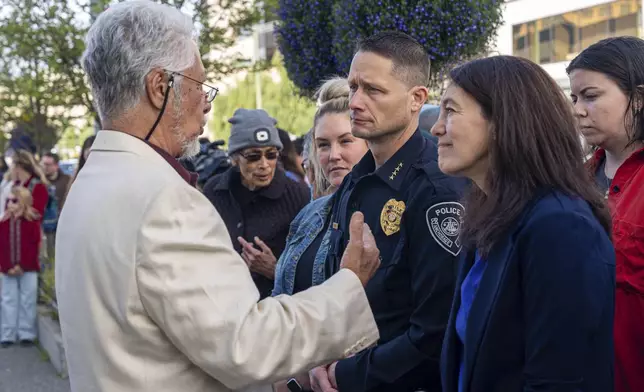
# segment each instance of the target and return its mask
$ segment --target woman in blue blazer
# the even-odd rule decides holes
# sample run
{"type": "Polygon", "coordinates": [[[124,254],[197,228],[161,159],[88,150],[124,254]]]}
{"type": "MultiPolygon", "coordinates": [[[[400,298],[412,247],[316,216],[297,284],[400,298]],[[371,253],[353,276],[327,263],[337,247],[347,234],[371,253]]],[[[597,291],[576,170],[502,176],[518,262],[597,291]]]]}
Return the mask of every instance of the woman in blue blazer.
{"type": "Polygon", "coordinates": [[[474,185],[466,199],[466,214],[460,226],[464,246],[455,296],[444,342],[441,367],[444,392],[485,392],[558,391],[609,392],[613,390],[613,349],[612,332],[615,280],[615,255],[610,239],[610,215],[602,197],[584,168],[582,148],[571,105],[558,86],[541,67],[527,60],[509,56],[495,56],[467,63],[450,72],[451,83],[442,98],[440,117],[431,132],[438,138],[440,168],[446,174],[469,177],[474,185]]]}

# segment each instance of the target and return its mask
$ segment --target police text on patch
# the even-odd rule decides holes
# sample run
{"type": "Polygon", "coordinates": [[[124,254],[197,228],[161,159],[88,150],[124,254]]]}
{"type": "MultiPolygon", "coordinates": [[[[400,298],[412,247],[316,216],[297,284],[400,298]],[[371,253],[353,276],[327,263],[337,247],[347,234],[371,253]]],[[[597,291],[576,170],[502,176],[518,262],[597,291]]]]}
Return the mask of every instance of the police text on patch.
{"type": "Polygon", "coordinates": [[[461,252],[460,229],[464,212],[464,208],[459,202],[443,202],[432,205],[426,212],[426,220],[428,227],[430,233],[436,242],[444,249],[452,255],[456,256],[461,252]]]}

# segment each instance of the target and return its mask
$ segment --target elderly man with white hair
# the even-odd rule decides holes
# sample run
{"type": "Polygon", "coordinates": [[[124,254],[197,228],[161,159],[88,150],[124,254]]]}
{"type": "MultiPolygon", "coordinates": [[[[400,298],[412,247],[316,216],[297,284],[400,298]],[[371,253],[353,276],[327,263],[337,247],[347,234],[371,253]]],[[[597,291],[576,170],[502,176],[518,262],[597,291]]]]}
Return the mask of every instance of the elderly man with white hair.
{"type": "Polygon", "coordinates": [[[243,389],[270,390],[270,382],[355,353],[376,342],[379,334],[363,288],[379,266],[379,254],[371,233],[360,213],[353,217],[349,247],[343,258],[343,270],[324,284],[291,297],[283,296],[258,301],[259,296],[245,262],[236,254],[223,221],[207,199],[194,186],[195,175],[182,168],[175,158],[198,152],[198,140],[217,90],[205,84],[205,72],[194,37],[192,20],[174,8],[145,1],[117,3],[101,14],[88,32],[83,62],[104,129],[99,131],[88,158],[72,186],[59,222],[56,249],[56,285],[62,331],[72,389],[78,392],[213,392],[243,389]]]}

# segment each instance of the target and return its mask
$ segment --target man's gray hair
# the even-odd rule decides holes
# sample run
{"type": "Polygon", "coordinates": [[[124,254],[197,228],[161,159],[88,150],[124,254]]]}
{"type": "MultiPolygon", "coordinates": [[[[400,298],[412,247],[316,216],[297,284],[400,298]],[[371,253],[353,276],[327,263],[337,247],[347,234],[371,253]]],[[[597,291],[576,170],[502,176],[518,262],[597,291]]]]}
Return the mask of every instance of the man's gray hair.
{"type": "MultiPolygon", "coordinates": [[[[86,39],[86,48],[82,58],[82,65],[89,79],[97,111],[103,121],[119,116],[136,105],[145,91],[145,76],[153,69],[157,67],[176,72],[180,72],[194,65],[196,53],[191,43],[195,38],[195,29],[192,20],[175,8],[145,0],[135,0],[116,4],[100,14],[89,30],[86,39]]],[[[178,80],[174,83],[178,88],[178,80]]]]}

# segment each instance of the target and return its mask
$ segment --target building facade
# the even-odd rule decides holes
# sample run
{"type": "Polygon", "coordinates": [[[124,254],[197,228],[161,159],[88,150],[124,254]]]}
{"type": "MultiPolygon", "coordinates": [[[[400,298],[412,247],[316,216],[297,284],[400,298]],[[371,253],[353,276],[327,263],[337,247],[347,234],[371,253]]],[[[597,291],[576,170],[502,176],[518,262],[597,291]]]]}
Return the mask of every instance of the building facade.
{"type": "Polygon", "coordinates": [[[643,0],[507,0],[504,15],[504,25],[499,28],[497,37],[496,48],[497,53],[519,56],[529,59],[541,65],[557,82],[569,94],[569,81],[565,71],[567,64],[582,50],[592,44],[605,38],[626,35],[642,37],[643,0]]]}

